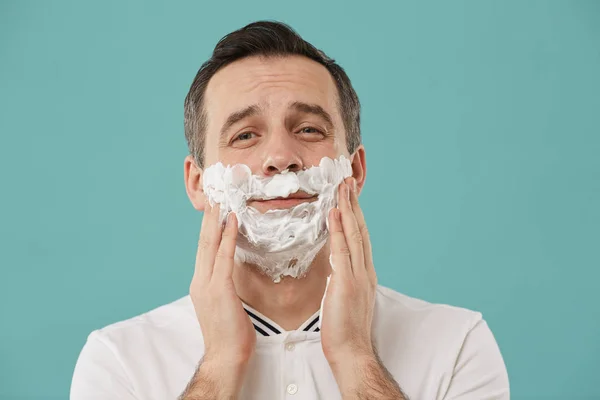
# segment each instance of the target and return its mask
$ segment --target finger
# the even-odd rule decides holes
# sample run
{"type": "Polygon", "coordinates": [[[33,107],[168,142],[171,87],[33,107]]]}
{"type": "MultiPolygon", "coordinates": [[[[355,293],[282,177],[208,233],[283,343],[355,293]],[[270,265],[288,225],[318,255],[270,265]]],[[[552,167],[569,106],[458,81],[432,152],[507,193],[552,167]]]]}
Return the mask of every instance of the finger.
{"type": "Polygon", "coordinates": [[[356,189],[356,181],[354,178],[351,186],[350,201],[358,226],[360,232],[362,237],[365,266],[370,281],[375,284],[376,282],[376,275],[372,255],[372,248],[369,234],[364,216],[358,201],[358,193],[356,189]]]}
{"type": "Polygon", "coordinates": [[[353,276],[351,266],[350,253],[343,230],[339,209],[333,208],[329,213],[328,219],[329,221],[330,243],[331,254],[330,257],[330,261],[332,265],[332,275],[336,276],[338,275],[343,278],[349,278],[353,276]]]}
{"type": "Polygon", "coordinates": [[[236,242],[238,231],[237,219],[235,213],[230,212],[227,218],[227,220],[218,250],[216,254],[213,276],[212,281],[222,281],[231,279],[234,265],[234,258],[236,246],[236,242]]]}
{"type": "Polygon", "coordinates": [[[347,183],[341,183],[341,197],[339,201],[339,206],[341,213],[342,226],[350,252],[352,270],[355,277],[359,278],[366,278],[367,276],[365,268],[363,245],[362,237],[350,203],[350,189],[347,183]]]}
{"type": "Polygon", "coordinates": [[[200,279],[204,282],[209,282],[213,274],[214,262],[221,239],[221,229],[219,220],[220,206],[217,202],[214,207],[207,203],[204,212],[197,249],[195,269],[193,279],[200,279]]]}

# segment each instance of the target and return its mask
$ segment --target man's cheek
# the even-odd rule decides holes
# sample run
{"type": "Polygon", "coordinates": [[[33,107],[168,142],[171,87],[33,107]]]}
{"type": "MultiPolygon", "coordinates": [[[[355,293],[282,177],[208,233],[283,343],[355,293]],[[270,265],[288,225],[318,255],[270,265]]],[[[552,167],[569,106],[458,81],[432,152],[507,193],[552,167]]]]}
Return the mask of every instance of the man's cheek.
{"type": "Polygon", "coordinates": [[[283,172],[270,177],[254,176],[249,166],[241,164],[226,167],[220,162],[206,169],[204,176],[204,189],[210,201],[221,204],[222,219],[231,211],[235,212],[238,218],[241,236],[238,241],[238,250],[235,255],[243,262],[251,262],[255,264],[276,281],[285,275],[296,277],[302,276],[328,238],[327,217],[330,210],[337,205],[337,190],[339,183],[352,174],[351,162],[342,155],[339,159],[322,158],[317,166],[298,172],[283,172]],[[303,202],[290,208],[274,209],[264,212],[248,205],[249,200],[258,199],[262,201],[279,197],[286,198],[291,194],[304,193],[317,196],[315,201],[303,202]]]}

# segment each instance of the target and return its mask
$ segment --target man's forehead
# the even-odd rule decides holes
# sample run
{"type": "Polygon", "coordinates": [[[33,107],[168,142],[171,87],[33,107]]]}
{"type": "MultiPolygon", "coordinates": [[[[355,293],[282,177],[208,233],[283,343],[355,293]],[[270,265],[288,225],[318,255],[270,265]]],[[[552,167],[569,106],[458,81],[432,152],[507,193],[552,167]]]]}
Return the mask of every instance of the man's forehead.
{"type": "Polygon", "coordinates": [[[278,107],[285,108],[296,101],[312,104],[317,104],[326,109],[333,107],[337,104],[337,90],[332,77],[324,66],[305,57],[297,56],[288,57],[251,57],[242,59],[226,66],[217,72],[208,83],[205,95],[205,106],[213,116],[220,115],[223,119],[228,112],[240,109],[252,104],[258,104],[264,109],[270,109],[278,107]]]}

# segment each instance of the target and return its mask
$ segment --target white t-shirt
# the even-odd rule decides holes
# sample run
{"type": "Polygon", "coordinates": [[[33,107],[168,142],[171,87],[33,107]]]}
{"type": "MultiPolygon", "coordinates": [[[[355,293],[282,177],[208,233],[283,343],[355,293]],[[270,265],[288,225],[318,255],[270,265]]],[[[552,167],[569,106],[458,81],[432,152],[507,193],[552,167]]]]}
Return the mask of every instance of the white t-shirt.
{"type": "MultiPolygon", "coordinates": [[[[410,297],[378,285],[372,329],[374,342],[383,363],[410,400],[476,400],[509,399],[509,385],[506,367],[494,337],[480,313],[461,308],[440,304],[434,304],[410,297]]],[[[133,318],[113,324],[90,334],[76,364],[71,387],[71,400],[140,399],[175,400],[184,390],[194,373],[204,351],[203,338],[190,296],[178,300],[133,318]]],[[[264,332],[257,331],[256,349],[249,363],[239,398],[260,400],[341,399],[339,389],[321,347],[318,314],[313,315],[298,330],[286,331],[256,310],[244,305],[254,325],[264,332]]]]}

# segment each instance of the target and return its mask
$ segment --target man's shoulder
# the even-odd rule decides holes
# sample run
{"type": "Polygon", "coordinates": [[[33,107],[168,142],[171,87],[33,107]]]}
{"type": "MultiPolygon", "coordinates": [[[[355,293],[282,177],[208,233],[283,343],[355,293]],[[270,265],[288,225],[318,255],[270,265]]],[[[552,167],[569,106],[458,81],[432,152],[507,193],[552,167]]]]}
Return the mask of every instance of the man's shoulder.
{"type": "Polygon", "coordinates": [[[447,304],[429,302],[424,300],[409,296],[384,286],[378,285],[375,319],[380,328],[386,331],[402,331],[406,334],[410,333],[427,336],[446,335],[454,336],[458,338],[466,336],[470,330],[482,320],[481,312],[447,304]]]}
{"type": "Polygon", "coordinates": [[[401,378],[409,376],[413,379],[404,379],[404,386],[409,391],[419,392],[422,381],[433,384],[431,395],[425,397],[432,398],[434,393],[446,393],[445,397],[456,398],[466,394],[471,398],[509,398],[508,378],[505,365],[494,337],[481,312],[446,304],[438,304],[411,297],[388,288],[379,286],[377,290],[377,304],[374,317],[375,344],[384,363],[392,374],[401,378]]]}
{"type": "Polygon", "coordinates": [[[192,303],[189,295],[160,306],[128,319],[122,320],[93,331],[89,336],[106,342],[112,342],[121,343],[142,340],[152,340],[152,337],[168,337],[175,334],[180,335],[190,331],[199,332],[199,328],[192,303]]]}
{"type": "Polygon", "coordinates": [[[203,340],[191,299],[187,296],[128,319],[117,322],[95,330],[89,334],[76,363],[71,389],[71,398],[87,398],[93,393],[104,398],[129,398],[135,385],[141,385],[141,398],[147,398],[150,392],[161,398],[171,397],[172,391],[180,391],[186,384],[203,352],[203,340]],[[156,381],[156,376],[161,376],[160,380],[156,381]],[[113,391],[109,396],[106,391],[113,391]]]}

